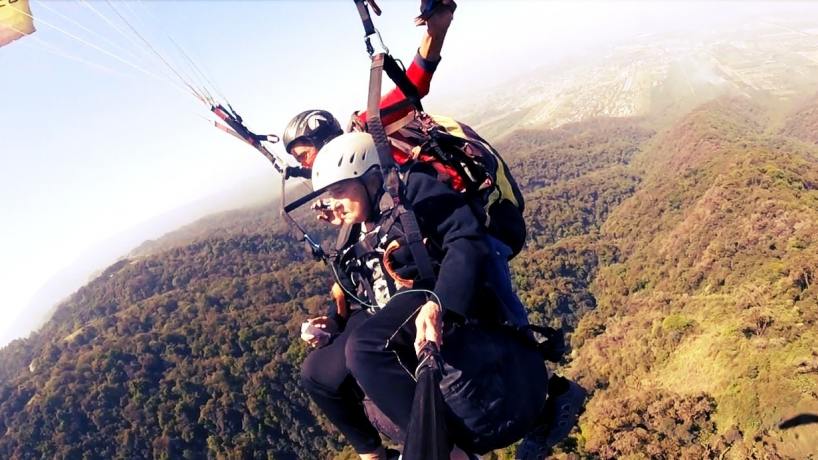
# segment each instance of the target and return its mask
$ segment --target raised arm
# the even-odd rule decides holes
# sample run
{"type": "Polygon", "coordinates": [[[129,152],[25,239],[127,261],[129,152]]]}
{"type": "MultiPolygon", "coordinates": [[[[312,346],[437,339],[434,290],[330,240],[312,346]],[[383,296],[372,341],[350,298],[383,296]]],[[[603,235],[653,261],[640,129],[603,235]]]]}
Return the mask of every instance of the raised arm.
{"type": "MultiPolygon", "coordinates": [[[[449,27],[453,19],[455,4],[453,0],[442,0],[441,4],[426,20],[426,31],[421,41],[417,54],[407,69],[406,74],[410,82],[414,84],[421,98],[429,93],[431,80],[441,58],[440,53],[449,27]]],[[[380,106],[382,121],[385,126],[400,120],[414,109],[399,88],[395,87],[382,97],[380,106]]],[[[356,113],[357,121],[361,126],[365,125],[367,116],[365,110],[356,113]]]]}
{"type": "Polygon", "coordinates": [[[440,54],[446,34],[453,18],[455,3],[451,0],[442,0],[441,5],[426,21],[427,30],[422,39],[418,51],[419,56],[428,61],[436,62],[440,60],[440,54]]]}

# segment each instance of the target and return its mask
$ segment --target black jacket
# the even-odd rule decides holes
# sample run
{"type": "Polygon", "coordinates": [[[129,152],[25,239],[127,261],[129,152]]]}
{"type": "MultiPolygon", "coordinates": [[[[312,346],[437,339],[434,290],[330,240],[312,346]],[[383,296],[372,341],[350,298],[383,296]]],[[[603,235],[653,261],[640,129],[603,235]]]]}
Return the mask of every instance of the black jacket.
{"type": "MultiPolygon", "coordinates": [[[[437,278],[433,289],[445,311],[464,317],[472,316],[475,293],[483,283],[483,269],[489,251],[485,229],[462,194],[437,179],[435,169],[423,164],[415,164],[404,176],[406,207],[413,210],[423,235],[428,240],[426,244],[437,272],[437,278]]],[[[345,239],[340,258],[360,260],[363,252],[367,252],[370,257],[382,257],[382,250],[393,240],[402,238],[402,230],[398,222],[388,225],[391,221],[389,212],[382,212],[373,219],[377,232],[369,233],[369,248],[375,251],[361,251],[360,226],[356,226],[345,239]]],[[[395,253],[394,259],[401,268],[401,273],[414,273],[412,260],[407,249],[395,253]]],[[[365,270],[358,275],[366,278],[369,283],[373,282],[371,271],[365,270]]],[[[354,265],[347,262],[339,264],[348,275],[354,265]]],[[[393,294],[396,288],[390,279],[390,290],[393,294]]]]}

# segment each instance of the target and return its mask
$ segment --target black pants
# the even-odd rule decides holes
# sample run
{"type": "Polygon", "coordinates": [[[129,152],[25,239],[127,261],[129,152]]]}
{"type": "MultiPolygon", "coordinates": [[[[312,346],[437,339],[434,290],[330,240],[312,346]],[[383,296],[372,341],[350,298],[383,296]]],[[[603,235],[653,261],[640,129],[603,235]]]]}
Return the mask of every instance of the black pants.
{"type": "Polygon", "coordinates": [[[351,333],[346,344],[346,365],[366,395],[383,414],[394,423],[401,432],[405,433],[410,420],[416,383],[414,373],[417,366],[417,359],[414,349],[416,330],[414,320],[420,308],[426,301],[426,295],[418,292],[394,295],[384,308],[351,333]]]}
{"type": "MultiPolygon", "coordinates": [[[[520,439],[533,425],[542,411],[547,393],[547,373],[542,356],[524,337],[496,323],[485,321],[479,324],[457,324],[445,317],[441,354],[444,364],[444,375],[440,388],[446,402],[445,415],[450,441],[469,451],[480,454],[506,446],[520,439]]],[[[426,298],[421,292],[395,295],[383,310],[372,317],[351,333],[346,344],[346,365],[361,388],[378,409],[394,423],[401,432],[406,433],[411,419],[416,382],[413,374],[418,364],[414,349],[414,341],[416,334],[415,319],[426,298]]],[[[496,306],[489,303],[482,305],[484,299],[478,296],[474,313],[497,311],[496,306]]]]}
{"type": "MultiPolygon", "coordinates": [[[[359,453],[371,453],[381,444],[378,434],[364,412],[360,389],[398,429],[405,434],[410,420],[416,383],[414,377],[417,360],[414,352],[415,316],[426,299],[424,294],[414,292],[394,296],[383,310],[372,316],[364,312],[354,314],[343,333],[328,345],[312,352],[302,366],[302,379],[307,390],[317,404],[359,453]]],[[[458,330],[444,331],[443,359],[455,371],[447,377],[459,381],[446,385],[447,404],[455,403],[451,409],[457,423],[452,423],[454,442],[480,453],[507,445],[521,437],[540,413],[545,401],[547,375],[542,358],[536,350],[528,348],[505,332],[462,327],[458,330]],[[451,347],[447,350],[447,336],[451,347]]]]}
{"type": "Polygon", "coordinates": [[[316,404],[339,430],[358,453],[371,453],[381,445],[379,434],[367,417],[362,405],[363,391],[372,401],[400,430],[405,432],[410,417],[415,385],[413,373],[417,363],[413,346],[415,335],[414,316],[425,301],[425,296],[418,293],[396,295],[383,310],[373,316],[364,311],[357,311],[352,314],[343,332],[327,345],[311,352],[302,365],[301,375],[302,385],[316,404]]]}
{"type": "Polygon", "coordinates": [[[366,311],[359,310],[352,313],[343,332],[326,345],[311,352],[302,364],[301,373],[301,384],[315,403],[343,435],[358,453],[371,453],[381,446],[381,440],[377,431],[368,420],[362,405],[363,394],[348,369],[345,358],[345,349],[349,336],[365,322],[370,316],[366,311]]]}

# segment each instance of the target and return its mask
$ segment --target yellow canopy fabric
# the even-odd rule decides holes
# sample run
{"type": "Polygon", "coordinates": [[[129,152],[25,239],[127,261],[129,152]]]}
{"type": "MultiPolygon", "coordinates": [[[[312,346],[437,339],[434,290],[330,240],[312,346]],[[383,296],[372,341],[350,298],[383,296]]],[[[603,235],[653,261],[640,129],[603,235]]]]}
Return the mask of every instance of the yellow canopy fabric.
{"type": "Polygon", "coordinates": [[[29,4],[29,0],[0,0],[0,47],[24,36],[33,33],[35,30],[29,4]]]}

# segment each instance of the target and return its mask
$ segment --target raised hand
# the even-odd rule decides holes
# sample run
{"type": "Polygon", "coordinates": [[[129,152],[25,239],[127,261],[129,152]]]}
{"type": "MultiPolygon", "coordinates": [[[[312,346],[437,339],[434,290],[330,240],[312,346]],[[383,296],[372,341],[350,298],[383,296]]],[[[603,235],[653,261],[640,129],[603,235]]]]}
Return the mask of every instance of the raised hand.
{"type": "Polygon", "coordinates": [[[329,342],[332,334],[336,333],[338,328],[336,322],[332,319],[326,316],[323,316],[309,319],[302,324],[301,329],[301,339],[314,347],[319,347],[324,345],[329,342]]]}
{"type": "Polygon", "coordinates": [[[316,218],[327,222],[333,225],[341,225],[342,221],[340,216],[335,211],[335,207],[332,200],[318,200],[311,205],[312,210],[316,211],[317,215],[316,218]]]}

